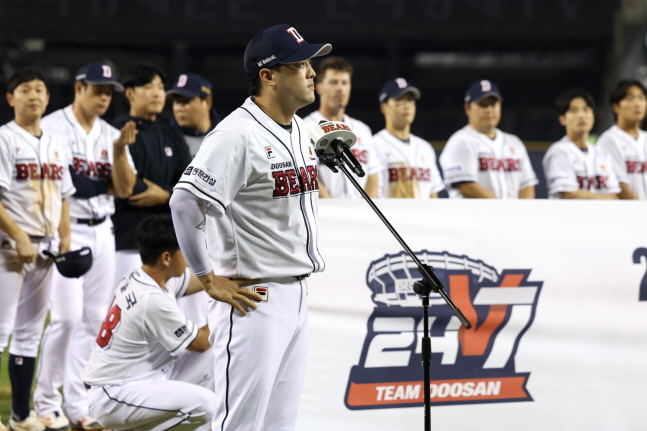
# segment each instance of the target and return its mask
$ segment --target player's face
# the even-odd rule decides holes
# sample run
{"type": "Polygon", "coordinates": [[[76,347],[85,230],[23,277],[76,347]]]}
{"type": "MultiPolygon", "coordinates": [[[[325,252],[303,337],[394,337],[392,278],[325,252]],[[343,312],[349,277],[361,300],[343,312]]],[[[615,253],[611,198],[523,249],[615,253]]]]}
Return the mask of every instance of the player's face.
{"type": "Polygon", "coordinates": [[[44,82],[40,80],[32,80],[21,84],[14,89],[13,93],[7,93],[6,97],[9,104],[14,110],[15,116],[31,120],[40,119],[45,111],[49,101],[49,93],[44,82]]]}
{"type": "Polygon", "coordinates": [[[559,117],[560,124],[566,128],[566,134],[578,134],[589,133],[593,127],[595,119],[593,109],[588,105],[584,99],[578,97],[571,101],[568,109],[565,114],[559,117]]]}
{"type": "Polygon", "coordinates": [[[647,98],[641,89],[637,86],[633,86],[628,89],[625,97],[617,105],[613,105],[613,109],[617,116],[619,121],[633,122],[641,122],[645,117],[647,110],[647,98]]]}
{"type": "Polygon", "coordinates": [[[381,104],[381,109],[387,122],[395,127],[395,128],[400,129],[411,125],[415,119],[416,111],[416,101],[414,96],[410,93],[407,93],[397,99],[393,98],[388,99],[386,102],[381,104]]]}
{"type": "Polygon", "coordinates": [[[351,91],[351,78],[350,73],[343,71],[331,69],[327,69],[322,79],[316,85],[316,90],[320,97],[322,106],[326,106],[332,110],[345,109],[349,102],[351,91]]]}
{"type": "Polygon", "coordinates": [[[127,96],[131,106],[131,111],[138,114],[137,116],[143,116],[156,115],[162,112],[165,104],[165,98],[166,98],[163,81],[157,74],[151,82],[139,87],[129,88],[127,96]]]}
{"type": "Polygon", "coordinates": [[[284,102],[289,109],[298,109],[314,102],[315,98],[314,91],[314,77],[317,75],[311,65],[310,59],[300,62],[285,64],[276,71],[276,89],[278,98],[284,102]]]}
{"type": "Polygon", "coordinates": [[[85,112],[90,115],[102,116],[109,108],[114,90],[113,85],[94,85],[90,84],[84,85],[78,82],[76,89],[76,99],[85,112]]]}
{"type": "Polygon", "coordinates": [[[175,119],[179,126],[192,129],[197,129],[202,119],[209,116],[210,105],[210,99],[202,99],[198,97],[191,98],[179,95],[173,95],[173,114],[175,119]]]}
{"type": "Polygon", "coordinates": [[[498,126],[501,118],[501,101],[497,98],[493,96],[489,96],[477,102],[471,102],[465,106],[465,110],[468,117],[468,123],[477,130],[482,133],[489,133],[498,126]]]}

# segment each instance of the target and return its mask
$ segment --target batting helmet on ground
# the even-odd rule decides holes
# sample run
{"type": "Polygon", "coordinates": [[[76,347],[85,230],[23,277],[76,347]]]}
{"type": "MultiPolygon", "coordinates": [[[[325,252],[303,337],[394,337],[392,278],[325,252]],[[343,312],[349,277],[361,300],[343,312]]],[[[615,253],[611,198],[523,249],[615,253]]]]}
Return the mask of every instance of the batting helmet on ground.
{"type": "Polygon", "coordinates": [[[78,250],[72,251],[59,255],[55,255],[47,250],[42,253],[53,259],[60,274],[69,278],[78,278],[85,274],[92,266],[93,261],[92,252],[89,247],[84,247],[78,250]]]}

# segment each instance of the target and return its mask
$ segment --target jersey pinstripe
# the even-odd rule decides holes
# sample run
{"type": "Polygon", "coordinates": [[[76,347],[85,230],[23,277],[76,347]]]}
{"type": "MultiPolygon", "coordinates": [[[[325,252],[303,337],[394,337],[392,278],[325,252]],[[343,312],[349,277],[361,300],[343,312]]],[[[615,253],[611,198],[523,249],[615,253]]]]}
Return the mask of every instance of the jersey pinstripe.
{"type": "Polygon", "coordinates": [[[643,130],[639,130],[637,139],[633,137],[616,125],[614,125],[602,134],[598,140],[596,146],[609,154],[612,160],[619,181],[628,184],[640,200],[647,200],[647,132],[643,130]]]}
{"type": "Polygon", "coordinates": [[[169,279],[164,289],[140,268],[124,277],[115,292],[115,296],[106,318],[92,347],[92,352],[87,365],[82,374],[83,381],[91,385],[119,385],[131,380],[143,380],[174,360],[172,359],[185,350],[197,336],[198,328],[184,316],[177,304],[177,298],[185,295],[190,281],[190,271],[188,267],[183,276],[169,279]]]}
{"type": "Polygon", "coordinates": [[[620,189],[618,179],[614,171],[611,159],[605,152],[588,143],[586,152],[581,149],[566,136],[551,145],[544,156],[543,164],[548,190],[549,198],[561,198],[560,192],[572,192],[581,189],[600,194],[620,193],[620,189]]]}
{"type": "Polygon", "coordinates": [[[429,198],[431,194],[437,193],[444,189],[443,181],[437,166],[435,151],[429,143],[414,135],[410,134],[409,142],[404,142],[384,129],[373,136],[381,166],[380,184],[381,188],[380,197],[397,198],[429,198]]]}
{"type": "Polygon", "coordinates": [[[519,138],[515,136],[496,129],[496,137],[492,139],[468,125],[453,134],[447,142],[441,154],[439,159],[450,198],[462,198],[461,193],[450,185],[460,182],[476,182],[500,199],[517,199],[520,191],[526,187],[536,185],[538,181],[529,159],[526,148],[519,138]]]}
{"type": "Polygon", "coordinates": [[[294,276],[324,270],[324,263],[317,247],[318,228],[316,220],[318,197],[317,160],[309,140],[307,128],[298,116],[292,118],[291,131],[287,131],[272,120],[249,98],[245,103],[222,121],[206,138],[196,156],[175,187],[190,192],[206,202],[207,208],[206,234],[209,254],[215,274],[220,276],[253,278],[294,276]]]}
{"type": "Polygon", "coordinates": [[[27,234],[34,236],[57,237],[62,207],[62,199],[71,196],[75,191],[68,168],[70,156],[62,140],[45,132],[38,138],[29,133],[12,121],[0,127],[0,201],[13,221],[27,234]]]}
{"type": "MultiPolygon", "coordinates": [[[[364,177],[357,177],[355,178],[361,187],[365,188],[369,175],[380,172],[380,163],[375,150],[371,130],[365,123],[344,114],[343,122],[357,135],[357,141],[351,149],[352,153],[362,166],[366,174],[364,177]]],[[[336,198],[357,199],[362,198],[360,194],[343,173],[333,173],[327,166],[319,164],[319,176],[332,198],[336,198]]],[[[303,119],[308,132],[322,120],[329,121],[318,111],[314,111],[303,119]]]]}
{"type": "MultiPolygon", "coordinates": [[[[108,181],[111,177],[114,160],[113,155],[113,142],[119,138],[121,132],[100,118],[96,118],[89,133],[85,131],[77,119],[71,104],[44,117],[41,122],[41,127],[50,133],[61,137],[68,145],[72,155],[72,165],[76,174],[82,175],[96,181],[108,181]]],[[[92,218],[97,219],[112,215],[114,211],[114,199],[112,195],[105,194],[87,199],[70,199],[70,216],[76,218],[92,218]]],[[[126,150],[131,168],[136,172],[127,148],[126,150]]]]}

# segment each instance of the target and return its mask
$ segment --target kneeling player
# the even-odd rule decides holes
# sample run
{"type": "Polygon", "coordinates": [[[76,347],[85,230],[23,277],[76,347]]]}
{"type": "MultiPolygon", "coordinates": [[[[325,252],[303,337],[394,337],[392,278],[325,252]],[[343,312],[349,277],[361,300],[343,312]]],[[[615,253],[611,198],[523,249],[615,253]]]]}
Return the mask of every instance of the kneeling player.
{"type": "Polygon", "coordinates": [[[201,352],[210,348],[208,340],[209,331],[208,326],[199,329],[183,315],[177,304],[177,298],[201,290],[201,285],[187,267],[187,263],[178,245],[171,216],[150,216],[141,222],[136,232],[143,266],[123,278],[116,291],[111,307],[94,343],[89,361],[81,376],[89,387],[88,396],[91,415],[109,429],[175,429],[180,430],[209,429],[216,401],[214,393],[202,387],[182,381],[167,379],[172,372],[174,358],[186,349],[201,352]]]}

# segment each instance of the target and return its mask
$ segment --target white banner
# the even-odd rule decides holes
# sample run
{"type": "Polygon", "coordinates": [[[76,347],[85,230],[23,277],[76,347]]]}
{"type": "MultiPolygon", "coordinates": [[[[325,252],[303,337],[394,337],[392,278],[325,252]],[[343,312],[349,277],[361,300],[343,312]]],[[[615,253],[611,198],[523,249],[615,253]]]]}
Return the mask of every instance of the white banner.
{"type": "MultiPolygon", "coordinates": [[[[544,431],[549,430],[626,431],[647,429],[645,410],[647,383],[647,210],[646,202],[525,201],[451,200],[380,200],[377,204],[420,260],[433,266],[447,293],[473,324],[473,328],[465,331],[438,294],[432,294],[430,312],[433,361],[431,369],[432,430],[544,431]]],[[[413,282],[420,278],[416,266],[366,203],[361,201],[321,200],[320,205],[320,250],[326,262],[326,271],[309,278],[310,339],[308,364],[297,429],[301,431],[370,431],[423,430],[423,369],[421,365],[422,310],[420,298],[412,292],[413,282]]]]}

